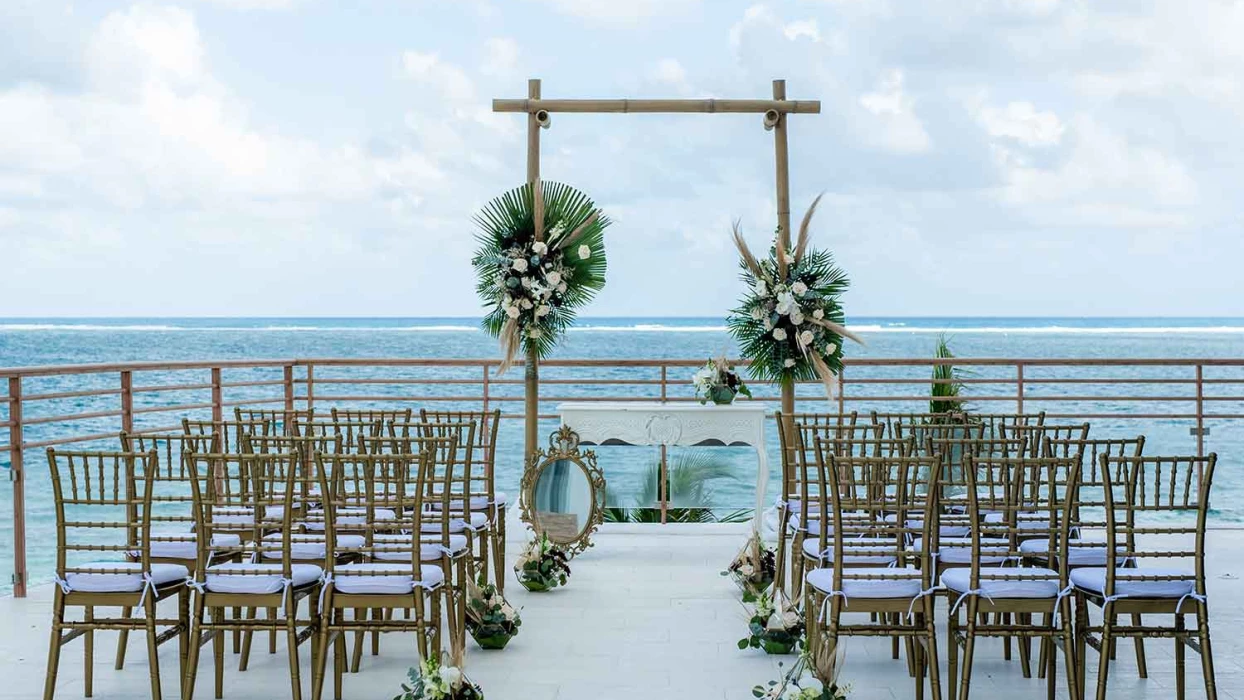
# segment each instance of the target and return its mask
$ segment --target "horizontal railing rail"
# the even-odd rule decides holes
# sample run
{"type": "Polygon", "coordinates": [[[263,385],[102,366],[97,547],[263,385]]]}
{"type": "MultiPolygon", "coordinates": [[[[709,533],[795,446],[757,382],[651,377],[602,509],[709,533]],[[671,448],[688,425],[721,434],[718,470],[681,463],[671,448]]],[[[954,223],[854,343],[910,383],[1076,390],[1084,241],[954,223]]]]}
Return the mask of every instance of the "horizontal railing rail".
{"type": "MultiPolygon", "coordinates": [[[[501,410],[509,425],[523,417],[523,381],[519,370],[496,377],[497,359],[391,358],[260,359],[256,360],[158,361],[0,368],[0,443],[0,466],[7,460],[12,487],[13,591],[18,596],[26,594],[27,466],[39,462],[31,450],[115,439],[118,431],[157,432],[177,430],[181,417],[221,420],[244,407],[327,408],[334,405],[424,405],[437,408],[501,410]]],[[[800,382],[795,393],[797,411],[927,411],[931,383],[961,384],[966,402],[976,411],[995,413],[1045,411],[1050,419],[1066,421],[1158,422],[1188,429],[1177,449],[1204,455],[1212,422],[1244,420],[1244,358],[1124,358],[1120,359],[988,358],[856,358],[846,360],[836,396],[828,405],[819,381],[800,382]],[[947,364],[966,372],[954,380],[932,380],[932,368],[947,364]]],[[[689,375],[703,360],[675,359],[556,359],[544,361],[539,418],[554,420],[556,403],[567,401],[695,401],[689,375]]],[[[778,404],[777,387],[754,385],[755,399],[778,404]]]]}

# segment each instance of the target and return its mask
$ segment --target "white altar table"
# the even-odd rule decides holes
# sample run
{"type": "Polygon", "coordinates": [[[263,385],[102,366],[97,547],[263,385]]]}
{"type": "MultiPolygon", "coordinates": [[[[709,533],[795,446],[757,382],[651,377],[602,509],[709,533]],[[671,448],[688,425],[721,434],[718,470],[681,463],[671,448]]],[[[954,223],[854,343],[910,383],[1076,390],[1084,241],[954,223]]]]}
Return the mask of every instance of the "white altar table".
{"type": "Polygon", "coordinates": [[[558,410],[562,424],[574,430],[583,443],[599,445],[615,444],[665,446],[751,446],[756,450],[758,462],[754,527],[759,531],[763,514],[768,476],[768,468],[765,445],[765,420],[771,412],[765,404],[742,401],[727,406],[658,402],[572,402],[559,405],[558,410]]]}

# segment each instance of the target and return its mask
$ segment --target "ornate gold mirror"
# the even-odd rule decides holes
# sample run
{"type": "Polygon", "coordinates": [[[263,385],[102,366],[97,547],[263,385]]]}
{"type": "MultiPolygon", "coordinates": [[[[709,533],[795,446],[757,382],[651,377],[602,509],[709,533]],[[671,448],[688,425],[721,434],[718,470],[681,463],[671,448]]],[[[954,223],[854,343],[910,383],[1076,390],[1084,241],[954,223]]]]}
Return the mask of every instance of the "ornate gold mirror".
{"type": "Polygon", "coordinates": [[[605,481],[593,451],[579,452],[579,436],[568,427],[564,426],[550,435],[548,451],[538,450],[531,458],[521,484],[520,515],[537,535],[544,533],[553,542],[562,546],[573,556],[592,546],[590,536],[603,521],[605,502],[605,481]]]}

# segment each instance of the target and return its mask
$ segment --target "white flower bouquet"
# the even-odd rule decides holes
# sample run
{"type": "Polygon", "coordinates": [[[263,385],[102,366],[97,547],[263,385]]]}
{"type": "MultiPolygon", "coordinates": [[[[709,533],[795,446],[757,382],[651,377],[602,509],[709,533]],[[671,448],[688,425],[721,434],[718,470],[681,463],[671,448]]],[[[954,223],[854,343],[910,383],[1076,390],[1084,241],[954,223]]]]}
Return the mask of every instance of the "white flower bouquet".
{"type": "Polygon", "coordinates": [[[402,683],[403,693],[395,697],[394,700],[483,700],[484,696],[481,688],[469,680],[458,666],[442,665],[438,656],[421,661],[418,668],[411,668],[408,673],[409,683],[402,683]]]}
{"type": "Polygon", "coordinates": [[[727,405],[732,403],[736,395],[741,394],[750,398],[752,394],[739,375],[723,356],[708,361],[691,379],[702,405],[710,400],[719,405],[727,405]]]}
{"type": "Polygon", "coordinates": [[[838,678],[842,668],[844,655],[841,647],[820,645],[816,653],[806,646],[797,660],[781,679],[769,681],[766,686],[755,686],[752,690],[752,695],[763,700],[846,700],[851,690],[850,685],[839,685],[838,678]],[[805,680],[805,674],[814,677],[812,682],[805,680]]]}

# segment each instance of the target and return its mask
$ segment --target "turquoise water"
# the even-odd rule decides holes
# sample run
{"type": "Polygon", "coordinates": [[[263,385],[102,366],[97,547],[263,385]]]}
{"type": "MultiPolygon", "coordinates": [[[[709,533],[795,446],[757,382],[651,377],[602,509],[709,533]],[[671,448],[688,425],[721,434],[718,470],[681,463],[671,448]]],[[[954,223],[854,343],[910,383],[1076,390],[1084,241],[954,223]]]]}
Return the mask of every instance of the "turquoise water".
{"type": "MultiPolygon", "coordinates": [[[[128,361],[335,357],[492,358],[497,356],[496,342],[477,330],[476,320],[456,318],[250,318],[0,319],[0,367],[128,361]]],[[[851,357],[929,357],[938,333],[945,330],[957,355],[965,357],[1063,358],[1244,358],[1244,318],[935,318],[852,318],[851,324],[869,344],[847,349],[851,357]]],[[[586,318],[567,336],[554,357],[616,359],[698,358],[734,350],[721,319],[647,318],[586,318]]],[[[1192,412],[1189,403],[1116,401],[1107,397],[1142,394],[1176,397],[1192,396],[1191,385],[1033,385],[1028,388],[1029,407],[1090,413],[1192,412]],[[1042,393],[1084,395],[1086,402],[1038,405],[1042,393]]],[[[1237,463],[1244,443],[1244,421],[1212,420],[1206,448],[1220,453],[1219,471],[1214,488],[1215,519],[1244,522],[1244,481],[1237,463]]],[[[52,511],[46,470],[35,450],[28,458],[28,541],[32,580],[46,580],[50,573],[52,511]]],[[[1190,420],[1144,420],[1094,419],[1093,436],[1147,436],[1149,454],[1194,453],[1190,420]]],[[[629,505],[638,497],[646,467],[656,461],[655,449],[604,446],[598,452],[615,499],[629,505]]],[[[750,508],[754,500],[755,456],[747,447],[708,450],[707,458],[727,461],[739,477],[713,484],[715,503],[724,507],[750,508]]],[[[514,494],[521,471],[521,420],[502,423],[497,475],[502,489],[514,494]]],[[[113,396],[29,403],[26,417],[116,409],[117,399],[113,396]]],[[[1174,376],[1171,369],[1136,368],[1031,370],[1025,376],[1154,378],[1174,376]]],[[[25,439],[30,442],[68,435],[116,430],[115,419],[29,426],[25,439]]],[[[10,580],[12,545],[11,489],[0,488],[0,583],[10,580]]],[[[26,380],[27,394],[116,385],[116,376],[26,380]]],[[[354,371],[347,376],[479,378],[479,369],[446,369],[417,373],[390,369],[354,371]]],[[[398,386],[378,388],[390,395],[465,393],[462,387],[418,388],[398,386]]],[[[280,369],[228,372],[226,381],[279,379],[280,369]]],[[[173,393],[141,396],[142,405],[170,405],[195,399],[173,393]]],[[[279,387],[231,389],[228,398],[275,395],[279,387]]],[[[928,387],[868,387],[869,393],[924,394],[928,387]]],[[[142,374],[142,383],[187,383],[188,376],[142,374]]],[[[1240,396],[1244,387],[1226,384],[1206,387],[1207,395],[1240,396]]],[[[868,376],[920,376],[926,371],[873,368],[868,376]]],[[[1207,409],[1219,413],[1244,413],[1244,402],[1222,401],[1207,409]]],[[[921,410],[911,404],[879,402],[850,409],[921,410]]],[[[583,387],[549,386],[544,396],[583,396],[583,387]]],[[[167,416],[139,416],[137,428],[173,423],[167,416]]],[[[1207,378],[1244,379],[1244,371],[1216,368],[1207,378]]],[[[583,372],[545,368],[544,378],[584,377],[583,372]]],[[[972,378],[1004,377],[1008,370],[979,369],[972,378]]],[[[976,410],[1010,412],[1014,404],[982,404],[976,410]]],[[[496,386],[497,395],[521,396],[521,386],[496,386]]],[[[317,379],[348,375],[343,371],[317,370],[317,379]]],[[[776,467],[776,434],[770,436],[770,463],[776,467]]],[[[641,376],[635,372],[614,369],[610,377],[641,376]]],[[[977,385],[967,393],[988,394],[988,385],[977,385]]],[[[330,393],[338,387],[317,387],[317,396],[330,393]]],[[[505,403],[506,411],[521,410],[521,403],[505,403]]],[[[0,453],[0,469],[7,468],[7,456],[0,453]]],[[[865,392],[857,385],[848,394],[865,392]]]]}

